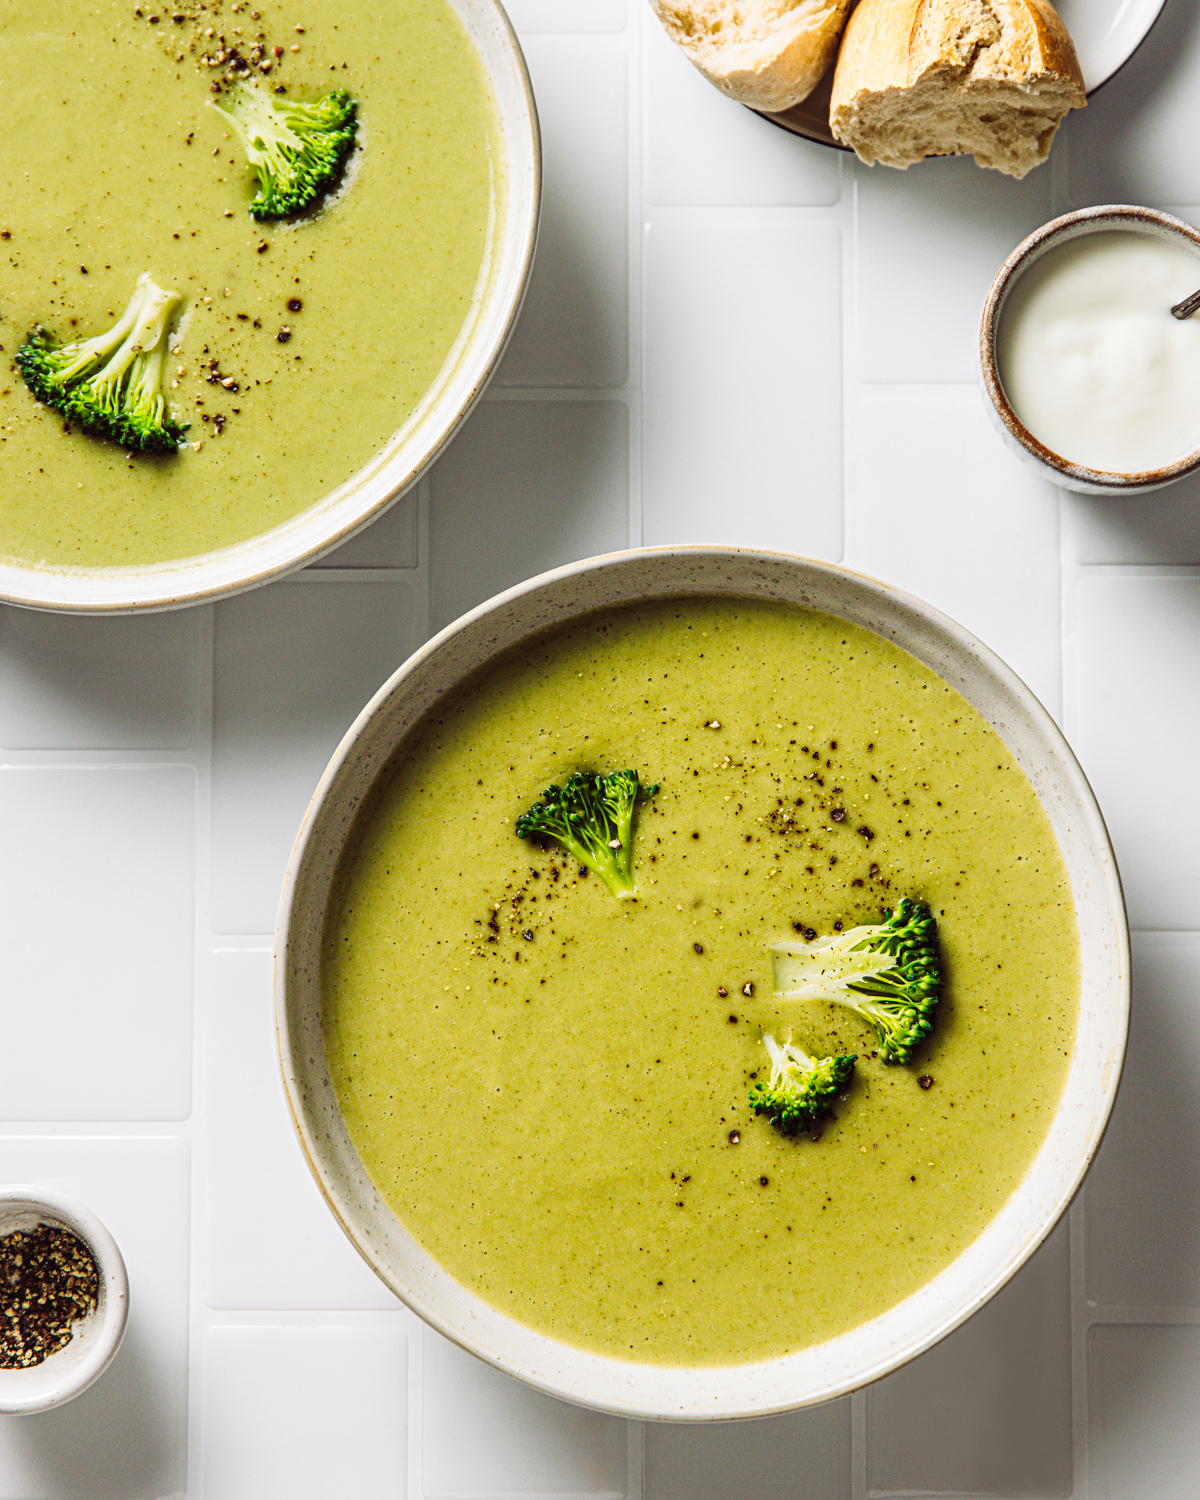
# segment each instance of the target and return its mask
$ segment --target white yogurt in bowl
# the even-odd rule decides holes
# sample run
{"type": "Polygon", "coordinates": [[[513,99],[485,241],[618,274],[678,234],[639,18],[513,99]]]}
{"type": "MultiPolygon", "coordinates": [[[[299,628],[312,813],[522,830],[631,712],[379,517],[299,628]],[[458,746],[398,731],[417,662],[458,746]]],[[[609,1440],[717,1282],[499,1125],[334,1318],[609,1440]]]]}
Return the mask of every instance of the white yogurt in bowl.
{"type": "Polygon", "coordinates": [[[1176,320],[1169,309],[1200,287],[1200,234],[1191,226],[1147,208],[1108,206],[1067,215],[1038,231],[1015,250],[996,279],[985,308],[981,340],[984,385],[1001,434],[1020,455],[1036,463],[1060,484],[1089,492],[1140,491],[1168,483],[1200,466],[1200,319],[1176,320]]]}

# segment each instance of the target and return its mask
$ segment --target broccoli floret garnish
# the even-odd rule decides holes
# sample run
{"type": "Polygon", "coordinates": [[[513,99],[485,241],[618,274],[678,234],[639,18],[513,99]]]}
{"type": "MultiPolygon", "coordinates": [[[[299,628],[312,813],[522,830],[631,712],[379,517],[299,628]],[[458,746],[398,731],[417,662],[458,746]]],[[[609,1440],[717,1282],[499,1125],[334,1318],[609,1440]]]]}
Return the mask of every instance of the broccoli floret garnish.
{"type": "Polygon", "coordinates": [[[162,383],[171,320],[182,299],[178,293],[159,288],[147,273],[141,274],[122,317],[108,332],[87,340],[57,346],[45,328],[36,326],[17,352],[15,362],[32,394],[40,401],[58,411],[85,432],[109,438],[126,447],[143,451],[176,452],[188,428],[169,418],[162,383]]]}
{"type": "Polygon", "coordinates": [[[785,1135],[796,1135],[830,1114],[834,1099],[845,1090],[854,1071],[855,1055],[837,1055],[814,1059],[793,1043],[779,1044],[771,1033],[762,1038],[771,1060],[772,1068],[769,1084],[758,1083],[750,1090],[749,1103],[754,1113],[764,1115],[785,1135]]]}
{"type": "Polygon", "coordinates": [[[303,210],[336,181],[357,134],[356,103],[344,90],[334,90],[314,104],[304,104],[270,96],[251,84],[240,81],[227,97],[228,103],[210,102],[232,124],[258,177],[258,191],[248,208],[256,220],[282,218],[303,210]]]}
{"type": "Polygon", "coordinates": [[[524,839],[554,839],[582,864],[599,876],[615,896],[626,899],[637,894],[632,872],[632,831],[635,806],[639,800],[649,800],[658,792],[658,784],[647,786],[640,783],[637,770],[630,769],[603,774],[590,772],[573,773],[562,787],[553,784],[542,793],[542,798],[516,820],[516,833],[524,839]]]}
{"type": "Polygon", "coordinates": [[[907,1063],[932,1028],[934,1011],[940,996],[941,970],[936,921],[926,904],[903,897],[893,911],[885,909],[883,924],[860,926],[809,945],[782,943],[772,947],[776,993],[786,999],[836,1002],[852,1008],[878,1032],[881,1056],[886,1062],[907,1063]]]}

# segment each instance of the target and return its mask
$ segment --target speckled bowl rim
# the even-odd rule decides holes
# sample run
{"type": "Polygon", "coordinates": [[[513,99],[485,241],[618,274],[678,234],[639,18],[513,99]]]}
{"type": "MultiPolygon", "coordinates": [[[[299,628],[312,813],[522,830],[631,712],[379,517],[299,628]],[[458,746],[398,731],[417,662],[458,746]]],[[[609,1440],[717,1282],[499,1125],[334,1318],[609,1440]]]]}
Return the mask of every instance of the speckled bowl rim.
{"type": "Polygon", "coordinates": [[[996,339],[1004,307],[1019,278],[1046,252],[1077,237],[1099,232],[1141,230],[1168,239],[1183,238],[1198,255],[1197,286],[1200,286],[1200,231],[1191,224],[1156,209],[1141,206],[1107,204],[1067,213],[1045,224],[1019,244],[998,271],[985,301],[980,328],[979,344],[982,384],[1003,432],[1027,456],[1049,473],[1048,478],[1086,493],[1134,494],[1168,485],[1200,469],[1200,447],[1170,465],[1144,471],[1123,473],[1094,469],[1068,461],[1039,441],[1022,423],[1008,400],[1000,376],[996,351],[996,339]]]}
{"type": "Polygon", "coordinates": [[[71,1342],[36,1366],[21,1370],[0,1370],[0,1414],[31,1414],[53,1410],[80,1395],[102,1375],[119,1351],[126,1329],[129,1301],[128,1278],[122,1254],[109,1231],[89,1208],[69,1196],[37,1186],[0,1186],[0,1234],[11,1231],[5,1228],[11,1210],[70,1230],[86,1244],[93,1255],[100,1278],[96,1311],[77,1329],[71,1342]]]}
{"type": "Polygon", "coordinates": [[[154,612],[208,602],[269,583],[325,556],[363,529],[420,480],[452,440],[481,397],[511,338],[528,286],[538,234],[541,190],[541,145],[536,104],[520,44],[500,0],[449,0],[469,35],[489,79],[496,107],[503,188],[497,199],[497,223],[490,268],[474,314],[430,392],[400,431],[348,481],[286,521],[233,545],[191,557],[131,567],[38,567],[0,561],[0,602],[44,610],[96,615],[154,612]]]}
{"type": "Polygon", "coordinates": [[[1124,1056],[1129,1006],[1129,940],[1120,880],[1104,823],[1087,781],[1055,723],[1016,675],[970,633],[928,605],[887,585],[830,564],[776,553],[698,546],[636,549],[568,565],[512,588],[455,621],[407,660],[368,704],[341,742],[321,780],[297,838],[282,896],[275,951],[276,1026],[285,1093],[304,1155],[334,1215],[368,1264],[429,1325],[490,1365],[560,1399],[631,1418],[693,1421],[767,1416],[836,1398],[880,1378],[930,1347],[980,1308],[1032,1254],[1067,1209],[1101,1140],[1114,1099],[1124,1056]],[[1054,828],[1069,872],[1081,931],[1082,990],[1080,1024],[1063,1095],[1047,1137],[1021,1183],[983,1233],[934,1279],[884,1314],[828,1342],[786,1357],[737,1366],[693,1369],[632,1364],[568,1346],[516,1323],[463,1288],[409,1236],[371,1182],[346,1132],[326,1067],[320,1019],[319,970],[322,923],[336,864],[361,802],[407,728],[462,676],[540,628],[607,605],[691,594],[778,599],[829,611],[866,626],[909,650],[959,690],[993,724],[1029,777],[1054,828]]]}

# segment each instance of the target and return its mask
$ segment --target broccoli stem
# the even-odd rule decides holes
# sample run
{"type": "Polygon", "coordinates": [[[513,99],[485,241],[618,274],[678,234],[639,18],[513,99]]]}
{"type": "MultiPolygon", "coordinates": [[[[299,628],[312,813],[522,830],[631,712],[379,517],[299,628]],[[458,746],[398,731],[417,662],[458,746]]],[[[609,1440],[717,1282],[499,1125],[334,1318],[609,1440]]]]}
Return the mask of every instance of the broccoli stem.
{"type": "Polygon", "coordinates": [[[35,328],[16,355],[16,363],[33,395],[87,432],[109,438],[127,447],[148,451],[175,452],[188,428],[170,419],[162,387],[172,319],[182,300],[178,293],[161,288],[145,272],[138,279],[127,307],[112,328],[89,339],[57,346],[43,327],[35,328]]]}

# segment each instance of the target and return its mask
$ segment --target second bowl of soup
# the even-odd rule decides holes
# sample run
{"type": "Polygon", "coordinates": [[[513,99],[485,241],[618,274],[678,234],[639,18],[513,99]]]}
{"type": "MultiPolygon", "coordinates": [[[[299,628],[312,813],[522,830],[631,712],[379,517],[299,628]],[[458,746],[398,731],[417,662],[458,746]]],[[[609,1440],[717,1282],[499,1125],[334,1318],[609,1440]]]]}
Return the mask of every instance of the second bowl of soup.
{"type": "Polygon", "coordinates": [[[293,857],[278,936],[278,1017],[284,1073],[301,1140],[329,1203],[368,1262],[429,1323],[485,1359],[557,1395],[628,1415],[690,1418],[762,1415],[827,1399],[878,1377],[955,1327],[1004,1282],[1050,1230],[1080,1180],[1108,1115],[1124,1043],[1128,957],[1119,883],[1092,795],[1056,728],[1024,687],[970,635],[913,599],[827,564],[723,549],[658,549],[590,561],[513,589],[445,631],[395,674],[349,733],[320,786],[293,857]],[[884,1032],[859,1010],[797,996],[788,973],[904,908],[907,897],[936,921],[942,984],[929,1035],[897,1059],[884,1032]],[[636,770],[641,790],[630,834],[632,897],[566,835],[540,839],[522,816],[577,776],[636,770]],[[770,1047],[856,1061],[827,1110],[784,1130],[754,1106],[774,1083],[770,1047]]]}

